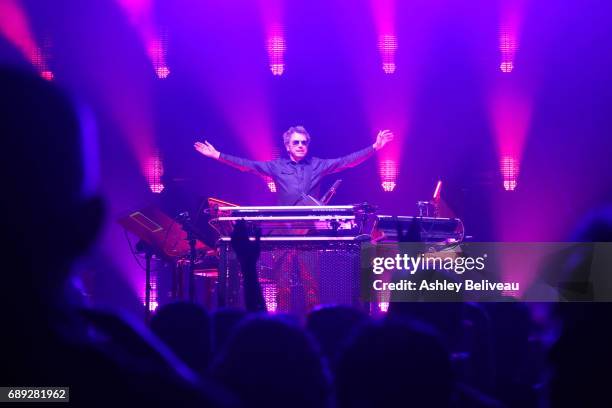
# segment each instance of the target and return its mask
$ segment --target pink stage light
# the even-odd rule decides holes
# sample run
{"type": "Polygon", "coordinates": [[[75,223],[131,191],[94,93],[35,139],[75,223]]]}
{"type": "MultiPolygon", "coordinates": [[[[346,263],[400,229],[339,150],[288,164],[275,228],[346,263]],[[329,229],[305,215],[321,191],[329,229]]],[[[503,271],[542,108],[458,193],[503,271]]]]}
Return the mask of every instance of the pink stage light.
{"type": "MultiPolygon", "coordinates": [[[[277,187],[274,181],[271,177],[267,176],[263,176],[264,181],[266,184],[270,192],[275,193],[277,192],[277,187]]],[[[270,155],[266,155],[265,158],[266,160],[270,159],[275,160],[273,159],[278,159],[280,156],[279,150],[275,147],[271,149],[271,151],[270,155]]]]}
{"type": "Polygon", "coordinates": [[[42,46],[38,45],[32,32],[29,19],[22,5],[22,2],[18,0],[0,0],[0,34],[16,47],[30,62],[37,71],[45,80],[53,80],[53,73],[49,69],[47,63],[49,57],[50,41],[49,36],[44,36],[42,46]]]}
{"type": "Polygon", "coordinates": [[[286,45],[284,37],[281,28],[278,27],[272,30],[273,34],[268,38],[267,44],[267,48],[271,72],[275,75],[281,76],[284,72],[285,67],[284,60],[284,54],[286,50],[286,45]]]}
{"type": "Polygon", "coordinates": [[[165,187],[162,183],[152,183],[154,184],[150,184],[150,187],[151,191],[157,194],[161,193],[165,187]]]}
{"type": "Polygon", "coordinates": [[[156,74],[158,78],[162,79],[166,79],[170,73],[170,71],[168,67],[164,65],[158,68],[156,68],[156,74]]]}
{"type": "Polygon", "coordinates": [[[383,71],[387,74],[391,74],[395,72],[396,68],[395,59],[395,53],[397,49],[397,39],[395,35],[381,35],[379,38],[378,47],[381,55],[382,63],[382,67],[383,71]]]}
{"type": "Polygon", "coordinates": [[[380,184],[385,192],[392,192],[396,186],[396,183],[394,182],[389,181],[385,181],[380,184]]]}
{"type": "Polygon", "coordinates": [[[263,295],[267,310],[270,313],[275,313],[277,309],[277,289],[276,284],[266,283],[262,283],[262,289],[263,295]]]}
{"type": "MultiPolygon", "coordinates": [[[[154,312],[158,307],[158,300],[157,302],[158,297],[157,290],[156,280],[152,275],[151,280],[151,287],[150,296],[149,307],[149,311],[154,312]]],[[[146,309],[146,299],[147,298],[143,297],[142,301],[143,307],[144,305],[146,309]]]]}
{"type": "Polygon", "coordinates": [[[437,182],[433,196],[433,201],[438,202],[440,201],[441,196],[442,180],[438,180],[438,182],[437,182]]]}
{"type": "Polygon", "coordinates": [[[513,63],[512,61],[508,61],[506,62],[502,62],[500,65],[500,70],[505,73],[509,73],[512,72],[513,68],[514,68],[513,63]]]}
{"type": "MultiPolygon", "coordinates": [[[[150,300],[149,309],[149,311],[154,312],[158,307],[158,302],[153,300],[150,300]]],[[[146,306],[146,301],[143,301],[143,306],[147,307],[146,306]]],[[[150,295],[153,296],[153,294],[150,295]]]]}
{"type": "Polygon", "coordinates": [[[380,162],[379,169],[379,173],[381,180],[381,186],[385,192],[392,192],[396,186],[396,182],[398,173],[398,167],[396,161],[388,159],[380,162]]]}
{"type": "Polygon", "coordinates": [[[165,27],[159,27],[155,20],[154,11],[154,0],[116,0],[127,16],[140,38],[150,60],[156,75],[159,79],[166,79],[170,73],[167,63],[168,35],[165,27]]]}
{"type": "Polygon", "coordinates": [[[54,75],[52,71],[48,70],[44,70],[46,71],[42,71],[41,74],[40,74],[42,78],[48,81],[52,81],[54,79],[54,75]]]}
{"type": "Polygon", "coordinates": [[[149,187],[153,193],[161,193],[165,187],[161,181],[161,176],[162,178],[164,170],[163,168],[163,164],[160,157],[158,152],[148,159],[145,175],[149,187]]]}
{"type": "Polygon", "coordinates": [[[152,40],[149,46],[149,52],[156,75],[160,79],[165,79],[170,75],[170,70],[166,62],[167,56],[167,49],[168,45],[167,34],[163,33],[159,38],[152,40]]]}
{"type": "MultiPolygon", "coordinates": [[[[152,269],[150,279],[150,290],[149,295],[150,293],[149,306],[149,311],[154,312],[158,307],[158,288],[157,284],[158,278],[158,272],[153,267],[152,269]]],[[[146,287],[144,287],[144,291],[142,292],[141,297],[142,304],[146,309],[146,287]]]]}
{"type": "MultiPolygon", "coordinates": [[[[46,80],[51,81],[54,79],[54,75],[52,71],[48,67],[46,60],[47,60],[46,54],[49,53],[41,48],[36,48],[31,55],[31,62],[34,67],[38,72],[41,77],[46,80]]],[[[48,48],[48,44],[47,46],[44,48],[48,48]]]]}
{"type": "Polygon", "coordinates": [[[514,157],[510,156],[503,156],[501,162],[501,171],[503,182],[504,189],[507,191],[514,191],[517,186],[517,181],[519,170],[519,166],[517,161],[514,157]]]}
{"type": "Polygon", "coordinates": [[[264,179],[270,192],[275,193],[277,192],[277,189],[275,183],[271,177],[267,176],[265,176],[264,179]]]}
{"type": "Polygon", "coordinates": [[[509,73],[513,71],[514,65],[514,59],[515,53],[517,48],[515,35],[511,33],[507,27],[502,27],[500,31],[499,44],[501,56],[500,70],[505,73],[509,73]]]}

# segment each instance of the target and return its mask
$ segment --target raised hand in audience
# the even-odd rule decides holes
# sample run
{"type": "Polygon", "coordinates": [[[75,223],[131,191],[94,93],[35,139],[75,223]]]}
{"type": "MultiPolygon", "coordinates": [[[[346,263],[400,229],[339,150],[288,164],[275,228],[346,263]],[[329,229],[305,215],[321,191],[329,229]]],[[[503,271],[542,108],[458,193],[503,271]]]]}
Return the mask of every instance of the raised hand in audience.
{"type": "Polygon", "coordinates": [[[239,220],[235,225],[231,237],[231,245],[240,263],[244,282],[245,305],[248,311],[266,311],[266,307],[258,278],[256,265],[259,258],[261,249],[260,246],[261,230],[257,229],[253,241],[249,236],[248,230],[245,221],[239,220]]]}

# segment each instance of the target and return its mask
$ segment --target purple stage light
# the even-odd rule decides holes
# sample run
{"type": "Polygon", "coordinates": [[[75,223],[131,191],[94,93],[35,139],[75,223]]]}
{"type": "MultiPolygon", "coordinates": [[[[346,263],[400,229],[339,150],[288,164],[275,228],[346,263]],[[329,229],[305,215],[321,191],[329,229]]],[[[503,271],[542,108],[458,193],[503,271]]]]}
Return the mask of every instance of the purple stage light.
{"type": "Polygon", "coordinates": [[[519,167],[517,160],[511,156],[504,156],[501,160],[501,172],[503,180],[503,186],[506,191],[514,191],[517,186],[517,182],[519,167]]]}
{"type": "Polygon", "coordinates": [[[159,38],[152,40],[149,46],[149,54],[156,74],[159,79],[166,79],[170,73],[167,63],[166,59],[167,51],[167,34],[163,33],[159,38]]]}
{"type": "Polygon", "coordinates": [[[499,69],[504,73],[512,73],[515,67],[515,55],[518,49],[519,37],[521,30],[522,22],[524,18],[526,2],[525,0],[501,0],[500,5],[499,40],[499,49],[501,59],[499,69]]]}
{"type": "MultiPolygon", "coordinates": [[[[150,289],[149,296],[150,294],[149,305],[149,311],[153,312],[159,307],[158,301],[159,297],[158,296],[158,287],[157,282],[158,278],[157,275],[158,271],[152,271],[150,279],[150,289]]],[[[145,287],[140,297],[142,304],[146,309],[146,287],[145,287]]]]}
{"type": "Polygon", "coordinates": [[[395,57],[395,53],[397,49],[397,38],[395,34],[395,12],[396,4],[395,0],[370,0],[370,4],[374,25],[378,39],[377,44],[382,62],[382,68],[385,74],[391,74],[395,72],[396,68],[395,57]]]}
{"type": "Polygon", "coordinates": [[[161,159],[158,153],[156,153],[148,159],[147,166],[145,176],[150,189],[154,193],[161,193],[165,187],[161,180],[164,171],[163,166],[161,159]]]}
{"type": "Polygon", "coordinates": [[[170,73],[166,59],[168,44],[168,39],[167,30],[158,26],[155,21],[154,12],[154,4],[153,0],[116,0],[125,13],[140,38],[150,60],[156,75],[160,79],[166,79],[170,73]]]}
{"type": "MultiPolygon", "coordinates": [[[[263,177],[265,183],[266,183],[267,187],[270,192],[275,193],[277,192],[277,187],[274,181],[271,177],[267,176],[263,177]]],[[[274,160],[274,159],[278,159],[280,155],[278,148],[275,147],[271,149],[271,153],[267,156],[271,159],[274,160]]]]}
{"type": "Polygon", "coordinates": [[[385,192],[392,192],[396,186],[396,183],[392,181],[383,181],[381,184],[382,187],[385,192]]]}
{"type": "Polygon", "coordinates": [[[162,79],[166,79],[170,73],[170,71],[168,67],[164,65],[165,66],[163,66],[156,68],[156,74],[158,78],[162,79]]]}
{"type": "Polygon", "coordinates": [[[498,161],[505,191],[514,191],[517,186],[519,172],[525,145],[529,131],[533,109],[533,97],[530,91],[522,88],[513,83],[506,80],[500,80],[492,90],[490,106],[492,123],[498,150],[498,161]]]}
{"type": "Polygon", "coordinates": [[[287,49],[285,33],[283,23],[284,19],[283,12],[283,0],[258,0],[257,2],[261,15],[262,23],[265,34],[265,44],[268,56],[268,62],[270,70],[274,76],[281,76],[285,70],[285,66],[284,55],[287,49]]]}
{"type": "Polygon", "coordinates": [[[502,27],[500,31],[499,44],[500,51],[501,55],[501,59],[500,70],[505,73],[509,73],[513,71],[514,65],[514,58],[517,47],[516,42],[516,37],[511,31],[508,27],[502,27]]]}
{"type": "Polygon", "coordinates": [[[266,306],[267,311],[271,313],[276,312],[277,308],[277,288],[276,284],[272,283],[262,283],[262,290],[264,299],[266,306]]]}
{"type": "Polygon", "coordinates": [[[39,47],[36,42],[35,38],[30,27],[30,23],[28,18],[20,3],[15,0],[4,0],[0,2],[0,34],[15,46],[32,65],[43,78],[50,81],[54,79],[54,75],[48,66],[48,58],[50,42],[48,37],[43,39],[43,45],[39,47]]]}
{"type": "Polygon", "coordinates": [[[265,178],[264,176],[265,181],[270,192],[275,193],[277,192],[277,189],[275,183],[271,177],[266,176],[265,178]]]}
{"type": "Polygon", "coordinates": [[[381,55],[382,63],[382,67],[383,71],[387,74],[391,74],[395,72],[396,68],[395,59],[395,53],[397,49],[397,39],[395,35],[386,34],[379,37],[378,46],[381,55]]]}
{"type": "Polygon", "coordinates": [[[267,44],[267,48],[269,60],[270,68],[272,73],[279,76],[283,74],[285,69],[284,58],[284,54],[286,50],[286,45],[285,40],[283,35],[283,31],[281,27],[276,27],[272,29],[272,35],[268,39],[267,44]]]}
{"type": "Polygon", "coordinates": [[[52,81],[54,79],[54,75],[52,71],[48,70],[44,70],[40,74],[42,78],[48,81],[52,81]]]}
{"type": "Polygon", "coordinates": [[[380,161],[379,169],[379,173],[381,181],[381,186],[385,192],[391,192],[395,189],[396,185],[396,181],[398,173],[397,161],[388,159],[380,161]]]}
{"type": "Polygon", "coordinates": [[[47,61],[48,59],[48,51],[49,46],[47,41],[45,45],[41,48],[37,48],[32,54],[31,59],[32,64],[39,73],[42,78],[51,82],[54,78],[54,74],[48,67],[47,61]]]}
{"type": "Polygon", "coordinates": [[[512,61],[505,61],[500,64],[500,70],[505,73],[509,73],[513,71],[514,66],[512,61]]]}

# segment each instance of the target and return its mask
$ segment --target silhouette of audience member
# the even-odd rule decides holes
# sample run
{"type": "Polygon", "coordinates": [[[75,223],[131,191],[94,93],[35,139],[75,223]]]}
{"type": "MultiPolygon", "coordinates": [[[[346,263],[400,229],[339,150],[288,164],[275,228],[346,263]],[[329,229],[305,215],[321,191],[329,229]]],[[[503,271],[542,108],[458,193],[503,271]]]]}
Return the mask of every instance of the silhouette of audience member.
{"type": "Polygon", "coordinates": [[[612,330],[609,326],[609,321],[612,314],[612,303],[576,303],[566,306],[575,306],[565,310],[569,314],[566,319],[559,339],[552,349],[549,357],[552,370],[549,384],[550,400],[550,407],[597,407],[612,406],[612,397],[610,393],[610,377],[607,373],[612,365],[612,330]],[[582,318],[576,318],[579,313],[582,318]]]}
{"type": "MultiPolygon", "coordinates": [[[[549,385],[550,407],[595,407],[612,406],[612,397],[609,390],[610,384],[610,377],[607,373],[612,365],[612,329],[609,322],[612,311],[612,302],[568,302],[558,304],[557,312],[562,320],[562,327],[560,336],[550,353],[549,358],[552,370],[549,385]]],[[[578,242],[612,242],[612,210],[608,208],[592,214],[581,224],[572,238],[578,242]]],[[[569,276],[574,277],[583,277],[585,269],[590,271],[589,261],[585,258],[584,262],[574,262],[574,269],[569,276]]],[[[608,263],[611,255],[607,254],[608,263]]]]}
{"type": "Polygon", "coordinates": [[[538,398],[533,386],[540,380],[539,373],[533,373],[529,364],[530,352],[530,343],[529,339],[533,328],[528,308],[524,303],[514,302],[490,302],[484,304],[490,318],[494,361],[494,387],[493,394],[509,407],[521,407],[536,406],[538,398]]]}
{"type": "Polygon", "coordinates": [[[432,408],[449,406],[453,387],[453,378],[449,356],[436,336],[417,326],[397,321],[388,320],[368,324],[357,333],[339,358],[336,369],[336,381],[337,403],[338,408],[407,406],[408,407],[425,407],[432,408]]]}
{"type": "Polygon", "coordinates": [[[462,329],[462,319],[464,311],[464,304],[457,302],[391,302],[388,309],[387,316],[392,319],[403,320],[410,323],[416,321],[420,322],[432,327],[442,336],[441,339],[446,347],[450,350],[455,350],[457,345],[461,343],[462,329]]]}
{"type": "Polygon", "coordinates": [[[318,342],[323,356],[329,361],[333,361],[337,356],[356,328],[368,321],[369,318],[364,311],[348,306],[336,305],[338,306],[325,306],[314,310],[307,315],[306,328],[318,342]]]}
{"type": "Polygon", "coordinates": [[[297,326],[278,318],[262,316],[255,316],[248,319],[238,326],[213,367],[213,376],[234,391],[248,406],[265,407],[328,407],[330,386],[327,372],[321,360],[314,343],[308,335],[297,326]]]}
{"type": "Polygon", "coordinates": [[[251,312],[263,311],[267,310],[257,272],[257,262],[259,258],[261,250],[260,244],[261,234],[261,229],[255,230],[255,240],[250,240],[246,223],[242,220],[238,220],[235,224],[231,237],[231,244],[241,266],[246,309],[251,312]]]}
{"type": "Polygon", "coordinates": [[[188,302],[176,302],[161,306],[152,317],[150,324],[151,330],[184,362],[193,370],[201,375],[206,374],[211,358],[211,341],[210,318],[205,309],[199,305],[188,302]]]}
{"type": "Polygon", "coordinates": [[[91,123],[55,85],[42,79],[33,73],[20,72],[7,68],[0,68],[0,129],[3,157],[0,161],[0,170],[3,175],[3,198],[0,202],[0,227],[7,238],[0,251],[4,262],[2,273],[4,292],[0,299],[0,313],[2,317],[4,351],[1,358],[0,383],[7,386],[70,386],[70,401],[77,406],[107,406],[121,402],[129,406],[221,406],[228,396],[207,385],[195,383],[197,377],[146,331],[141,331],[117,316],[83,308],[71,284],[71,265],[94,242],[103,221],[103,206],[101,198],[96,194],[93,174],[95,146],[92,142],[91,123]],[[136,346],[142,350],[135,354],[136,346]]]}
{"type": "Polygon", "coordinates": [[[607,207],[593,212],[585,217],[582,223],[575,230],[572,241],[579,242],[612,242],[612,207],[607,207]]]}
{"type": "Polygon", "coordinates": [[[610,248],[612,241],[612,208],[606,208],[587,215],[583,221],[578,227],[573,235],[572,241],[583,243],[576,245],[573,249],[571,258],[567,259],[565,266],[568,270],[562,272],[565,279],[565,290],[561,292],[567,300],[594,301],[601,300],[610,301],[612,288],[612,276],[609,272],[612,259],[610,248]]]}
{"type": "Polygon", "coordinates": [[[212,315],[212,332],[213,354],[217,355],[227,342],[235,328],[247,315],[246,311],[240,309],[230,308],[222,308],[214,311],[212,315]]]}

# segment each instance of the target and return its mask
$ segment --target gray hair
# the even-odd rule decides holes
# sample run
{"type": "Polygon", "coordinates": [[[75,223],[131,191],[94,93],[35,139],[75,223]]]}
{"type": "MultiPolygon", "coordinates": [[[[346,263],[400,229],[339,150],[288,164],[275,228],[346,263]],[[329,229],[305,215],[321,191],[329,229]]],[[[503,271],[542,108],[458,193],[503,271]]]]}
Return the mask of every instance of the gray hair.
{"type": "Polygon", "coordinates": [[[303,126],[293,126],[288,129],[283,135],[283,141],[285,146],[287,146],[293,133],[297,133],[301,134],[305,136],[308,143],[310,143],[310,139],[311,139],[309,134],[303,126]]]}

